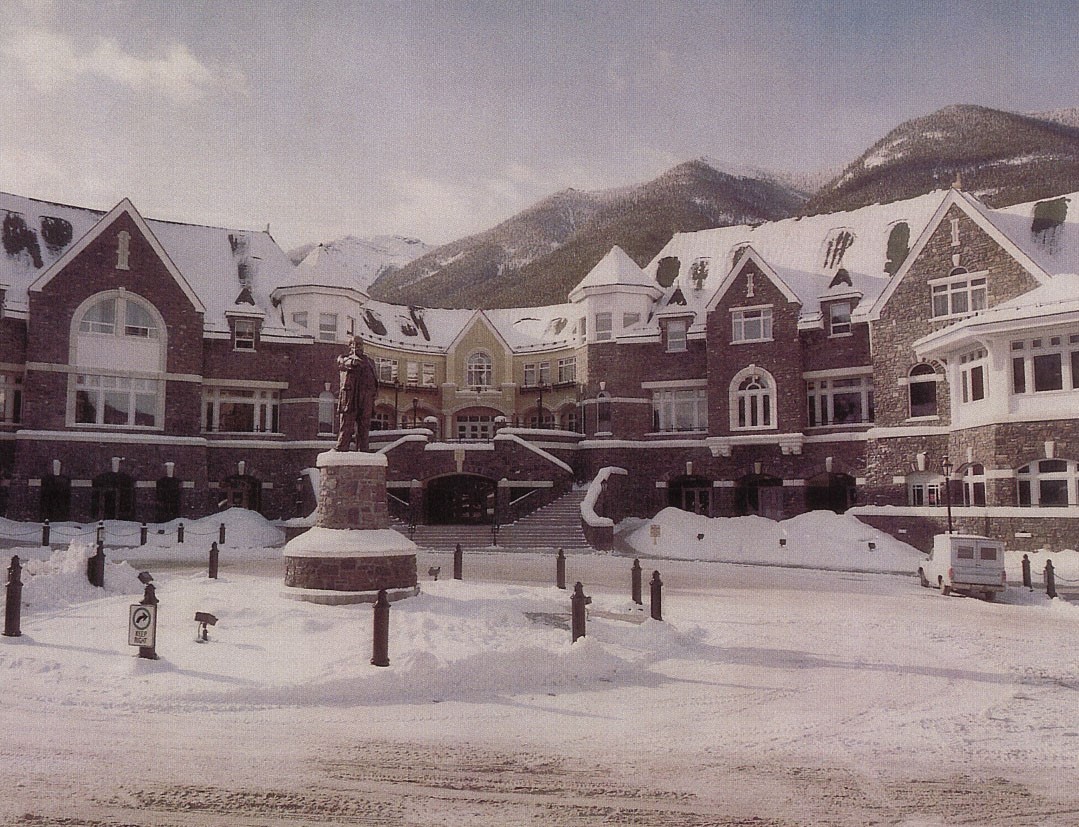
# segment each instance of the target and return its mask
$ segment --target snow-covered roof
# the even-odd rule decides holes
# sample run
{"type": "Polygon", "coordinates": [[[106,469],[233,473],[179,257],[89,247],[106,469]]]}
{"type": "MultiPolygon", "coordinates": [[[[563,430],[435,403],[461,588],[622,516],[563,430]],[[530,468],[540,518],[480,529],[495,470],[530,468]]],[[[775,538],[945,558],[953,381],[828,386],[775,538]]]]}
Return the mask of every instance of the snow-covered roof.
{"type": "Polygon", "coordinates": [[[1049,274],[1070,273],[1079,272],[1079,191],[1037,201],[1027,202],[1000,209],[986,211],[990,220],[1039,266],[1049,274]]]}
{"type": "MultiPolygon", "coordinates": [[[[272,289],[291,275],[293,265],[267,232],[231,229],[147,219],[146,224],[206,308],[205,324],[208,328],[227,330],[226,311],[259,309],[266,315],[268,329],[275,323],[268,295],[272,289]],[[236,303],[246,283],[253,304],[236,303]]],[[[0,284],[7,284],[6,304],[10,310],[25,312],[28,308],[28,287],[95,226],[107,212],[49,202],[0,192],[0,211],[4,216],[4,243],[0,250],[0,284]]]]}
{"type": "Polygon", "coordinates": [[[588,288],[598,288],[618,286],[636,286],[652,288],[656,286],[655,280],[645,273],[617,244],[597,263],[569,294],[569,298],[574,301],[588,288]]]}
{"type": "Polygon", "coordinates": [[[569,303],[542,307],[534,307],[486,310],[482,312],[514,351],[525,351],[574,345],[574,325],[570,322],[576,315],[573,305],[569,303]]]}
{"type": "Polygon", "coordinates": [[[832,282],[840,268],[848,273],[851,285],[843,285],[844,295],[862,295],[861,309],[868,308],[888,283],[889,239],[896,226],[904,222],[909,230],[907,244],[912,244],[931,219],[948,192],[938,191],[915,198],[865,207],[857,210],[787,219],[756,225],[741,225],[676,234],[644,270],[655,281],[663,259],[678,258],[678,274],[660,301],[660,312],[684,307],[694,312],[698,325],[703,324],[704,310],[746,247],[752,248],[797,297],[802,306],[803,319],[820,313],[820,299],[838,295],[832,282]],[[693,265],[706,260],[707,274],[702,279],[700,269],[693,265]]]}

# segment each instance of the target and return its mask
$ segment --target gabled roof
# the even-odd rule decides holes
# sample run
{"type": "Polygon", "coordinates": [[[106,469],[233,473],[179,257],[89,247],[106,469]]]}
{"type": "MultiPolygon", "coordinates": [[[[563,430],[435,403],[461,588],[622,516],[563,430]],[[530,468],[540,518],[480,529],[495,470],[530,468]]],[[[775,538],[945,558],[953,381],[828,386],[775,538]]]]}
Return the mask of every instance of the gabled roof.
{"type": "Polygon", "coordinates": [[[712,295],[706,306],[706,311],[711,312],[745,269],[747,263],[753,262],[769,281],[771,281],[790,303],[800,303],[800,299],[791,288],[775,270],[750,246],[745,248],[739,256],[737,261],[712,295]]]}
{"type": "Polygon", "coordinates": [[[615,245],[576,286],[569,294],[570,301],[574,302],[583,297],[589,288],[638,287],[651,288],[659,292],[659,288],[654,279],[644,272],[621,248],[615,245]]]}

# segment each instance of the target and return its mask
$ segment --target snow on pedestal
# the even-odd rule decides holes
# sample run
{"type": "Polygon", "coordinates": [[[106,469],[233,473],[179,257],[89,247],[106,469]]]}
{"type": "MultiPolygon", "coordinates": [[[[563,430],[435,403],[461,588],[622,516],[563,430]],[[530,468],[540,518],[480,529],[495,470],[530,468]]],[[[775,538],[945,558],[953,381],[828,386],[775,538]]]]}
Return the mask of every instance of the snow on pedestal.
{"type": "Polygon", "coordinates": [[[319,500],[315,526],[287,543],[283,552],[286,559],[285,596],[310,602],[329,604],[373,602],[379,590],[386,589],[391,601],[418,594],[415,543],[390,529],[386,493],[386,457],[380,454],[330,451],[319,455],[315,463],[320,472],[319,500]]]}

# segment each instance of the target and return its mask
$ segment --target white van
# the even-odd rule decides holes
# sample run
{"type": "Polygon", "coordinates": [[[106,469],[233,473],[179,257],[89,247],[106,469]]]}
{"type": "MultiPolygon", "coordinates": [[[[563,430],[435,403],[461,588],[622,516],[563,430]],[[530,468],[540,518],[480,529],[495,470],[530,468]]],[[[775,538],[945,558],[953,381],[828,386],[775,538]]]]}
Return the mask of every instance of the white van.
{"type": "Polygon", "coordinates": [[[917,571],[922,587],[938,587],[945,596],[954,591],[973,596],[980,594],[987,600],[991,600],[1006,587],[1006,578],[1003,542],[978,535],[962,534],[942,534],[934,536],[934,545],[929,557],[917,571]]]}

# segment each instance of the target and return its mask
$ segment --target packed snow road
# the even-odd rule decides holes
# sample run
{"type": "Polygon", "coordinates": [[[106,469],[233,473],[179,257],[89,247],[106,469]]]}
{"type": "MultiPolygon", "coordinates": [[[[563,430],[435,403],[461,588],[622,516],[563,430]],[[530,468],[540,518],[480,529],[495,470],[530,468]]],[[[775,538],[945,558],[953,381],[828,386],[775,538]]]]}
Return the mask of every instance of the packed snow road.
{"type": "Polygon", "coordinates": [[[218,582],[192,570],[154,570],[161,604],[160,661],[139,660],[126,645],[126,610],[141,587],[123,589],[120,564],[110,575],[116,591],[86,600],[81,586],[65,590],[63,565],[52,585],[65,604],[45,612],[32,591],[21,638],[0,638],[0,672],[5,690],[0,763],[5,768],[0,823],[16,825],[210,825],[686,825],[1073,825],[1079,822],[1079,670],[1074,653],[1079,607],[1013,588],[1002,603],[990,604],[919,588],[912,576],[831,572],[682,561],[645,561],[645,612],[635,612],[629,602],[629,559],[613,555],[572,556],[567,565],[568,584],[580,579],[593,599],[585,640],[569,643],[567,593],[553,588],[553,558],[526,554],[470,554],[462,583],[448,580],[449,556],[423,553],[419,570],[441,566],[439,582],[424,577],[422,596],[393,605],[389,670],[370,666],[370,607],[321,607],[281,599],[281,562],[273,557],[224,566],[218,582]],[[655,567],[664,579],[664,623],[647,620],[648,578],[655,567]],[[197,644],[190,612],[201,607],[219,615],[209,643],[197,644]]]}

